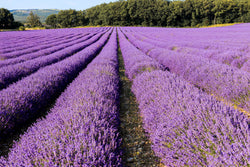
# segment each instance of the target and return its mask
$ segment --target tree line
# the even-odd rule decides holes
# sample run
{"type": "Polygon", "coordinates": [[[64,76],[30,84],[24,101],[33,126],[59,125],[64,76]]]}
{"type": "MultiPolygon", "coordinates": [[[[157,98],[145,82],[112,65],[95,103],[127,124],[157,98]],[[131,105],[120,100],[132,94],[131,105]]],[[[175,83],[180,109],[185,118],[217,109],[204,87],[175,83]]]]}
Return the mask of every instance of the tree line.
{"type": "Polygon", "coordinates": [[[165,27],[167,26],[174,27],[186,27],[205,26],[215,24],[219,24],[239,22],[250,22],[250,0],[178,0],[174,1],[160,0],[119,0],[121,1],[101,4],[83,11],[68,10],[64,10],[55,15],[50,15],[45,22],[53,27],[66,27],[83,26],[87,25],[92,26],[159,26],[165,27]]]}
{"type": "Polygon", "coordinates": [[[46,18],[46,24],[51,26],[54,28],[66,28],[80,26],[85,26],[89,23],[87,18],[86,15],[85,11],[78,11],[71,9],[69,10],[60,10],[58,14],[54,14],[50,15],[46,18]]]}
{"type": "MultiPolygon", "coordinates": [[[[205,26],[214,24],[218,24],[240,22],[250,22],[250,0],[176,0],[172,1],[168,0],[119,0],[118,2],[104,3],[82,11],[77,11],[72,9],[68,10],[62,10],[57,14],[49,15],[46,20],[47,25],[53,28],[61,28],[81,26],[145,26],[178,27],[188,27],[205,26]]],[[[22,23],[15,22],[12,14],[7,9],[1,8],[0,11],[0,28],[14,28],[20,26],[22,23]]],[[[29,27],[41,26],[42,25],[37,14],[30,13],[29,17],[26,19],[29,27]]]]}

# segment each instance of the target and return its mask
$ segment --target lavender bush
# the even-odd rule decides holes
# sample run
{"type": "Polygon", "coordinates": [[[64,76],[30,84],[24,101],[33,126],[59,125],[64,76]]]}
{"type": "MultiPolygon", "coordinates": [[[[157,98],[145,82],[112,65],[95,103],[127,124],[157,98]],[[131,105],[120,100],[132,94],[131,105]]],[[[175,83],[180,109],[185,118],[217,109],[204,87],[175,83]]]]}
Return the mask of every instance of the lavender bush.
{"type": "Polygon", "coordinates": [[[151,45],[151,49],[148,43],[142,41],[136,40],[137,39],[127,32],[127,36],[133,44],[145,52],[150,56],[155,59],[160,63],[166,66],[172,72],[177,74],[198,87],[204,89],[209,93],[213,94],[249,111],[250,105],[250,84],[249,86],[250,78],[250,74],[244,71],[222,64],[216,62],[212,60],[205,58],[201,56],[185,54],[181,54],[177,52],[170,50],[157,47],[151,45]]]}
{"type": "MultiPolygon", "coordinates": [[[[24,55],[9,59],[5,59],[5,57],[3,56],[1,57],[4,57],[5,61],[0,61],[0,68],[4,66],[11,65],[19,63],[32,59],[36,58],[40,56],[45,56],[51,54],[55,52],[63,49],[67,47],[69,47],[73,45],[84,41],[88,39],[94,35],[94,33],[90,34],[92,35],[85,35],[87,34],[80,36],[73,37],[70,39],[66,39],[59,42],[53,42],[52,44],[46,45],[46,48],[41,48],[38,51],[25,54],[24,55]]],[[[18,52],[17,50],[16,52],[18,52]]]]}
{"type": "MultiPolygon", "coordinates": [[[[250,73],[250,61],[247,61],[242,67],[241,69],[250,73]]],[[[249,59],[250,59],[250,58],[249,57],[249,59]]]]}
{"type": "Polygon", "coordinates": [[[206,94],[192,85],[189,84],[179,77],[168,72],[158,71],[150,72],[146,72],[135,78],[132,88],[138,102],[141,113],[143,117],[144,127],[148,133],[153,144],[152,147],[155,152],[162,160],[166,166],[245,166],[250,165],[250,120],[242,113],[217,101],[212,97],[206,94]]]}
{"type": "Polygon", "coordinates": [[[0,90],[6,87],[10,84],[34,72],[43,67],[57,62],[66,58],[92,44],[98,40],[103,34],[103,33],[94,36],[90,39],[86,41],[86,39],[82,42],[54,53],[44,57],[42,56],[39,57],[34,59],[13,65],[6,66],[1,68],[0,75],[0,90]]]}
{"type": "Polygon", "coordinates": [[[0,91],[1,96],[0,97],[0,138],[4,137],[6,133],[13,131],[15,127],[24,123],[28,120],[36,115],[39,110],[43,109],[55,96],[65,88],[68,83],[72,81],[77,74],[94,58],[96,54],[102,47],[105,43],[110,33],[110,31],[102,36],[97,42],[91,45],[83,50],[68,58],[64,60],[47,67],[43,68],[39,70],[35,73],[25,78],[10,86],[6,89],[0,91]]]}
{"type": "Polygon", "coordinates": [[[137,39],[155,46],[183,53],[193,54],[209,58],[214,60],[220,63],[224,63],[239,68],[241,68],[248,59],[246,59],[246,55],[250,52],[249,41],[250,43],[248,36],[250,35],[249,30],[249,24],[244,24],[240,25],[235,25],[231,27],[224,27],[209,29],[193,29],[163,28],[145,28],[124,27],[123,30],[131,34],[137,38],[137,39]],[[230,63],[235,60],[238,63],[230,63]],[[241,59],[240,61],[237,59],[241,59]]]}
{"type": "Polygon", "coordinates": [[[60,45],[52,44],[54,45],[49,48],[40,50],[36,52],[27,54],[13,58],[9,59],[5,59],[4,57],[4,61],[0,61],[0,67],[1,67],[5,66],[19,63],[36,58],[40,56],[45,56],[61,50],[71,46],[75,44],[83,42],[87,40],[97,34],[97,32],[92,32],[94,33],[86,33],[89,35],[83,35],[83,37],[78,37],[74,38],[74,41],[68,42],[66,41],[68,40],[63,41],[64,43],[60,45]]]}
{"type": "MultiPolygon", "coordinates": [[[[28,42],[27,45],[30,47],[26,48],[27,47],[26,45],[22,45],[25,47],[25,49],[21,48],[13,48],[14,50],[10,52],[9,50],[7,53],[1,54],[1,56],[7,59],[8,58],[13,58],[26,54],[38,51],[42,49],[45,49],[50,47],[54,45],[58,45],[62,43],[63,42],[65,41],[62,39],[61,38],[58,42],[58,39],[55,40],[51,39],[53,40],[49,40],[44,43],[42,41],[41,43],[34,46],[33,45],[29,46],[28,42]]],[[[74,36],[72,37],[76,37],[78,36],[74,36]]],[[[6,52],[5,50],[4,52],[6,52]]]]}
{"type": "Polygon", "coordinates": [[[143,122],[143,126],[152,142],[152,148],[166,166],[250,166],[250,120],[245,114],[223,103],[228,102],[249,111],[250,106],[249,41],[249,24],[240,24],[230,27],[195,29],[132,27],[124,27],[118,28],[118,35],[115,28],[108,28],[61,29],[18,32],[2,32],[0,38],[0,102],[0,141],[13,135],[17,129],[39,118],[14,144],[10,151],[8,156],[0,158],[0,166],[100,166],[122,166],[121,139],[118,132],[119,120],[118,116],[119,94],[119,84],[117,52],[117,34],[119,38],[120,47],[125,66],[125,73],[133,83],[132,90],[136,96],[143,122]],[[48,113],[43,119],[39,115],[44,112],[48,113]],[[165,67],[171,72],[164,71],[165,67]]]}
{"type": "Polygon", "coordinates": [[[123,34],[119,31],[118,33],[120,46],[124,61],[126,72],[125,72],[129,79],[131,80],[141,73],[145,71],[150,71],[162,69],[164,68],[157,62],[150,57],[146,55],[142,52],[136,48],[127,40],[123,34]]]}
{"type": "Polygon", "coordinates": [[[40,44],[44,44],[58,41],[59,40],[77,35],[76,33],[72,34],[73,33],[66,33],[66,31],[61,31],[62,34],[60,34],[54,31],[40,31],[40,32],[33,33],[35,32],[25,33],[20,32],[16,33],[15,32],[7,33],[9,32],[4,32],[4,34],[0,40],[3,44],[0,48],[1,48],[0,55],[8,53],[14,52],[17,50],[24,50],[30,48],[35,47],[40,44]],[[24,44],[25,42],[25,46],[24,44]]]}
{"type": "Polygon", "coordinates": [[[58,99],[55,105],[46,118],[39,121],[31,127],[28,130],[14,146],[9,154],[7,159],[1,158],[0,164],[7,166],[87,166],[121,166],[121,153],[120,146],[121,140],[118,133],[118,100],[119,96],[118,91],[119,80],[118,71],[116,34],[114,30],[109,41],[102,51],[86,69],[82,71],[78,77],[70,84],[66,90],[58,99]]]}
{"type": "Polygon", "coordinates": [[[81,34],[86,33],[99,32],[107,30],[109,28],[87,28],[83,29],[54,29],[37,31],[9,32],[2,32],[1,34],[0,40],[1,44],[0,49],[0,55],[4,53],[12,52],[17,50],[21,50],[37,46],[38,45],[49,43],[54,41],[55,40],[57,41],[62,39],[63,38],[69,38],[73,36],[83,35],[81,34]]]}

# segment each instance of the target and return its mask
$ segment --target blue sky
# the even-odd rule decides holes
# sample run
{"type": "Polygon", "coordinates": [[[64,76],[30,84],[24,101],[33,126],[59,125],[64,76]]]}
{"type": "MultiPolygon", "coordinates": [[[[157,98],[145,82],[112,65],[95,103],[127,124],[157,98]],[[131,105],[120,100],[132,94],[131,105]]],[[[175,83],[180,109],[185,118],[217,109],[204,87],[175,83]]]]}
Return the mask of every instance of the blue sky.
{"type": "Polygon", "coordinates": [[[107,3],[116,1],[118,0],[0,0],[0,8],[5,8],[9,10],[14,9],[70,9],[83,10],[94,6],[103,3],[107,3]]]}

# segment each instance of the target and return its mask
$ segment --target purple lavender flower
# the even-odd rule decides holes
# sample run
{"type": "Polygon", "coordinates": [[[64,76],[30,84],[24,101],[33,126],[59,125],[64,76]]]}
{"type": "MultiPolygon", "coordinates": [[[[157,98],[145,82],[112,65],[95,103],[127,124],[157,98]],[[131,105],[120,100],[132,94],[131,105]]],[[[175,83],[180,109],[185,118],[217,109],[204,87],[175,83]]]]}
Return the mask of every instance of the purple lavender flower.
{"type": "Polygon", "coordinates": [[[21,125],[31,118],[35,117],[39,111],[47,105],[49,101],[56,97],[58,93],[64,90],[68,83],[72,81],[77,74],[94,58],[98,52],[106,42],[110,33],[110,31],[102,36],[97,42],[91,45],[83,50],[64,60],[39,70],[33,74],[21,80],[14,84],[10,85],[7,89],[3,89],[0,93],[1,94],[0,99],[0,138],[4,137],[6,133],[13,131],[15,127],[21,125]]]}
{"type": "Polygon", "coordinates": [[[88,40],[85,40],[70,47],[66,48],[63,49],[57,52],[51,54],[47,56],[41,56],[31,60],[20,63],[13,65],[6,66],[1,68],[0,75],[0,90],[6,87],[10,84],[32,73],[45,66],[50,65],[66,58],[77,52],[81,51],[81,50],[97,41],[103,34],[104,33],[101,33],[94,36],[88,40]]]}
{"type": "Polygon", "coordinates": [[[45,119],[40,120],[31,127],[28,130],[14,146],[9,154],[7,159],[1,158],[0,164],[18,166],[88,166],[122,166],[121,161],[121,150],[120,148],[121,140],[118,133],[118,112],[119,84],[117,52],[116,32],[114,30],[110,39],[101,52],[79,75],[68,87],[57,100],[55,105],[45,119]]]}
{"type": "MultiPolygon", "coordinates": [[[[57,51],[61,50],[65,48],[73,45],[77,43],[82,42],[88,39],[92,36],[94,35],[94,33],[90,34],[88,33],[86,33],[79,36],[80,35],[70,38],[71,39],[65,38],[65,40],[61,39],[62,40],[58,42],[54,42],[48,45],[45,46],[49,48],[45,48],[36,52],[34,52],[20,56],[19,56],[15,58],[7,59],[4,61],[0,61],[0,67],[6,66],[9,65],[16,64],[22,62],[39,57],[39,56],[43,56],[51,54],[57,51]]],[[[2,57],[4,57],[3,55],[2,57]]]]}
{"type": "MultiPolygon", "coordinates": [[[[250,74],[242,70],[223,64],[217,62],[208,58],[197,55],[193,55],[181,53],[172,50],[161,48],[143,41],[137,39],[130,33],[125,33],[128,38],[134,45],[166,67],[172,72],[177,74],[185,79],[189,82],[206,91],[207,93],[214,94],[218,97],[223,99],[238,106],[243,108],[248,111],[250,107],[249,99],[250,97],[250,84],[249,86],[250,78],[250,74]]],[[[156,40],[154,43],[157,44],[156,40]]]]}
{"type": "Polygon", "coordinates": [[[250,121],[244,114],[218,101],[187,82],[179,77],[168,72],[157,71],[150,72],[146,72],[135,78],[133,84],[132,88],[138,102],[141,114],[143,118],[144,127],[148,133],[153,144],[152,147],[155,152],[162,160],[166,166],[246,166],[250,163],[249,159],[250,137],[249,125],[250,121]]]}
{"type": "Polygon", "coordinates": [[[160,64],[150,57],[146,55],[131,44],[120,31],[118,33],[119,37],[119,41],[122,54],[124,61],[126,72],[125,72],[129,79],[131,80],[137,76],[145,71],[150,71],[163,69],[163,65],[162,67],[160,64]]]}

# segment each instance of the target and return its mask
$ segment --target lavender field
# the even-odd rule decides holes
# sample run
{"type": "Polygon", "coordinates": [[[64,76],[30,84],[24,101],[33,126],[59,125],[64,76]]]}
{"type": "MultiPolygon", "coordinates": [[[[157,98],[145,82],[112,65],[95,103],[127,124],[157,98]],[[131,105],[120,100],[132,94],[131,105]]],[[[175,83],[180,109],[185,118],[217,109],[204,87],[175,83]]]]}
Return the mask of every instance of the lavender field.
{"type": "MultiPolygon", "coordinates": [[[[207,28],[163,28],[141,27],[112,27],[84,28],[5,32],[0,32],[0,163],[0,167],[37,166],[159,166],[250,166],[250,23],[225,27],[207,28]],[[126,148],[131,144],[126,144],[131,134],[124,135],[124,129],[131,128],[124,123],[124,115],[128,115],[133,110],[131,105],[135,105],[139,108],[136,113],[141,120],[141,128],[148,141],[141,139],[140,144],[134,144],[135,149],[126,148]],[[136,156],[149,155],[141,159],[149,159],[153,163],[146,161],[140,162],[136,156]],[[144,142],[148,144],[154,158],[146,151],[144,142]],[[129,82],[129,86],[125,87],[123,81],[129,82]]],[[[142,136],[135,132],[133,139],[142,136]]]]}

